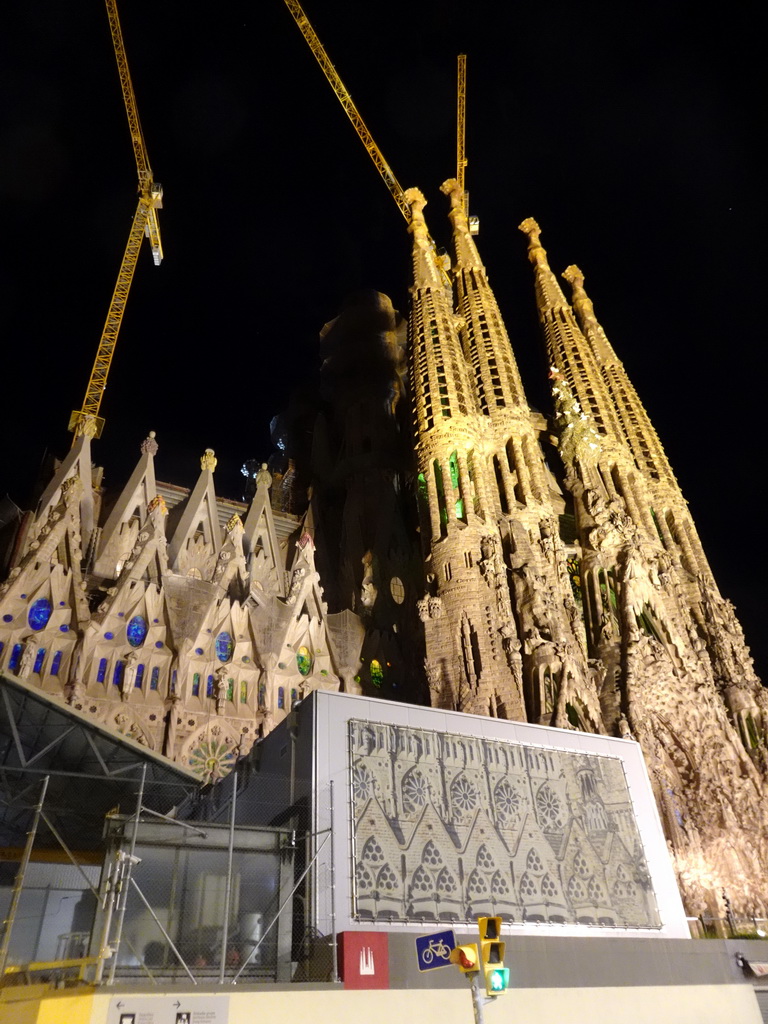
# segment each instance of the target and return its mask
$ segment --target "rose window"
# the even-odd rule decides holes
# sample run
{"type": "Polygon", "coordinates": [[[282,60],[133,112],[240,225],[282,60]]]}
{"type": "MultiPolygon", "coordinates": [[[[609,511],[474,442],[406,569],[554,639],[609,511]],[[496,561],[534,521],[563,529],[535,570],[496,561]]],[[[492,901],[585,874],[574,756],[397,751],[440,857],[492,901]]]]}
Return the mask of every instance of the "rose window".
{"type": "Polygon", "coordinates": [[[420,772],[412,772],[405,777],[402,786],[403,804],[406,812],[411,813],[421,807],[426,803],[428,794],[428,786],[426,780],[420,772]]]}
{"type": "Polygon", "coordinates": [[[461,776],[454,781],[451,787],[451,793],[454,804],[463,811],[471,811],[475,806],[477,802],[477,797],[474,788],[466,777],[461,776]]]}
{"type": "Polygon", "coordinates": [[[355,800],[365,800],[370,796],[371,790],[371,776],[365,767],[359,766],[354,768],[352,775],[352,786],[355,800]]]}
{"type": "Polygon", "coordinates": [[[207,782],[212,782],[225,776],[232,768],[236,759],[233,745],[227,741],[213,738],[199,742],[189,755],[189,765],[191,770],[207,782]]]}
{"type": "Polygon", "coordinates": [[[502,780],[496,787],[494,793],[494,799],[496,808],[499,813],[507,818],[512,817],[518,814],[520,809],[520,797],[517,792],[507,780],[502,780]]]}
{"type": "Polygon", "coordinates": [[[544,828],[561,828],[563,824],[562,817],[562,807],[560,799],[557,796],[549,787],[545,785],[539,791],[536,800],[538,815],[541,823],[544,828]]]}

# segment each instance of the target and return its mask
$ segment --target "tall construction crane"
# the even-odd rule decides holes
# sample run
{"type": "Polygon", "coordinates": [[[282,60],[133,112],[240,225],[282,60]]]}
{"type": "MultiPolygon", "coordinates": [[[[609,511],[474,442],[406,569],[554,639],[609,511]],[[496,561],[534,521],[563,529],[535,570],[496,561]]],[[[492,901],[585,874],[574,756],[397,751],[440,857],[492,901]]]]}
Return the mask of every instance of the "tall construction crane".
{"type": "Polygon", "coordinates": [[[155,265],[160,265],[163,256],[157,210],[162,208],[163,187],[154,180],[142,131],[128,65],[117,8],[116,0],[105,0],[121,86],[138,173],[138,202],[117,279],[81,409],[71,413],[69,428],[77,437],[83,433],[95,438],[101,435],[104,421],[99,412],[142,241],[145,235],[149,240],[155,265]]]}
{"type": "Polygon", "coordinates": [[[465,54],[459,54],[457,58],[457,163],[456,178],[464,198],[464,211],[468,218],[470,233],[474,235],[479,234],[479,218],[475,216],[469,217],[469,195],[465,185],[465,170],[467,165],[466,150],[466,63],[467,59],[465,54]]]}
{"type": "Polygon", "coordinates": [[[411,221],[411,212],[402,188],[373,138],[364,121],[314,30],[298,0],[285,0],[285,3],[356,131],[407,222],[411,221]]]}

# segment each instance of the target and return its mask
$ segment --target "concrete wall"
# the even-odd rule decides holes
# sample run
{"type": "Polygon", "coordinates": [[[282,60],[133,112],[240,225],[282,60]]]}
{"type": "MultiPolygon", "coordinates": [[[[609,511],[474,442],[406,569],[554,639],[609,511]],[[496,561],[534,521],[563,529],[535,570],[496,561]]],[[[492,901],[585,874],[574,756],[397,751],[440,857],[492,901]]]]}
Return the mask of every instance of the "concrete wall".
{"type": "MultiPolygon", "coordinates": [[[[243,989],[224,995],[177,990],[137,996],[129,992],[98,992],[89,997],[54,996],[39,1004],[39,1015],[27,1016],[20,1005],[0,1004],[0,1023],[7,1024],[119,1024],[120,1014],[135,1010],[140,1024],[174,1024],[177,1005],[192,1011],[191,1024],[251,1024],[257,1019],[344,1024],[389,1024],[398,1019],[414,1020],[422,1024],[472,1024],[471,994],[440,990],[368,992],[294,985],[289,988],[243,989]]],[[[552,989],[535,988],[513,990],[484,1007],[486,1024],[527,1021],[543,1024],[697,1024],[762,1024],[756,1000],[750,985],[647,986],[642,989],[607,987],[552,989]]]]}

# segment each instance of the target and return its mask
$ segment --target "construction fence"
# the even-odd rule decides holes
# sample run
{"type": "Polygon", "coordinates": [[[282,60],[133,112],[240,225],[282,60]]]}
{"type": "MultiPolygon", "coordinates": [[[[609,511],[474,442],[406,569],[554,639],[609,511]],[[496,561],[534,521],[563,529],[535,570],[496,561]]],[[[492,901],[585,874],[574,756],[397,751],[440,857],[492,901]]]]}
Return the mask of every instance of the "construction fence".
{"type": "MultiPolygon", "coordinates": [[[[101,838],[80,849],[56,825],[57,809],[47,803],[48,776],[34,778],[14,796],[20,818],[28,824],[25,847],[6,851],[0,865],[0,913],[4,921],[0,950],[0,976],[4,983],[80,978],[103,985],[134,979],[150,985],[182,980],[192,984],[337,980],[335,934],[319,935],[313,925],[317,889],[329,883],[316,868],[317,854],[334,841],[330,832],[319,834],[313,827],[310,793],[283,793],[285,779],[260,775],[257,788],[264,798],[253,800],[254,787],[235,772],[207,791],[157,792],[138,765],[130,786],[122,776],[113,809],[99,821],[82,822],[83,834],[101,838]]],[[[316,796],[326,804],[333,799],[332,790],[316,796]]]]}

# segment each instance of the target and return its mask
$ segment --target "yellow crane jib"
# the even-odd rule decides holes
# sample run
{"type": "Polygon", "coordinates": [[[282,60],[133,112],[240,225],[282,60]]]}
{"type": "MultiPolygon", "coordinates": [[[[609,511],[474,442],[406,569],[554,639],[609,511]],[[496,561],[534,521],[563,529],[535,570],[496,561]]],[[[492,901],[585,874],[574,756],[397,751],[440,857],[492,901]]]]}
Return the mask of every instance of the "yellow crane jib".
{"type": "Polygon", "coordinates": [[[405,198],[403,190],[372,136],[306,15],[298,0],[285,0],[286,5],[347,115],[407,222],[411,220],[410,208],[405,198]]]}
{"type": "Polygon", "coordinates": [[[155,265],[159,265],[163,257],[162,245],[157,210],[162,208],[163,189],[161,185],[154,180],[141,127],[118,15],[116,0],[105,0],[122,93],[127,116],[138,176],[138,202],[102,333],[81,409],[71,413],[68,429],[74,432],[76,438],[83,434],[93,437],[101,436],[104,420],[99,413],[116,344],[142,241],[145,236],[149,241],[155,265]]]}

